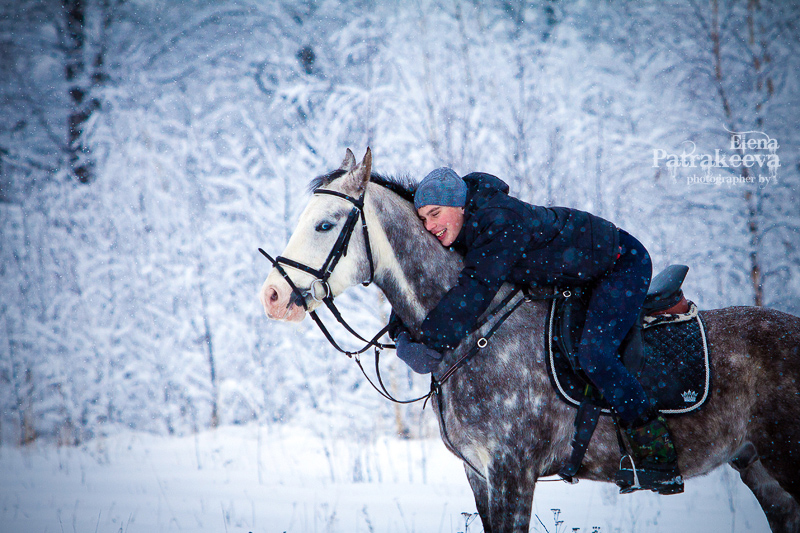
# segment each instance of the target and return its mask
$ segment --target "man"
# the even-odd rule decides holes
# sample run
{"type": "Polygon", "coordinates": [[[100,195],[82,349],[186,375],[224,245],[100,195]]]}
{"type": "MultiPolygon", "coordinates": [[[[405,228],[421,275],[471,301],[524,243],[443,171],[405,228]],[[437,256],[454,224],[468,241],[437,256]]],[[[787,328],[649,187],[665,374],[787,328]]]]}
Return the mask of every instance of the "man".
{"type": "Polygon", "coordinates": [[[464,266],[457,282],[426,317],[421,326],[421,343],[414,343],[406,330],[397,335],[397,355],[417,372],[429,373],[439,365],[443,351],[455,348],[472,329],[504,282],[522,285],[591,286],[591,296],[577,358],[582,370],[616,412],[631,444],[638,468],[653,473],[654,484],[678,479],[677,454],[664,419],[653,410],[642,387],[623,365],[618,355],[621,343],[638,318],[650,282],[652,267],[648,252],[638,240],[606,220],[576,209],[531,205],[508,195],[509,187],[501,180],[486,173],[473,173],[461,178],[450,168],[438,168],[424,178],[415,192],[414,203],[424,227],[446,247],[451,247],[463,255],[464,266]]]}

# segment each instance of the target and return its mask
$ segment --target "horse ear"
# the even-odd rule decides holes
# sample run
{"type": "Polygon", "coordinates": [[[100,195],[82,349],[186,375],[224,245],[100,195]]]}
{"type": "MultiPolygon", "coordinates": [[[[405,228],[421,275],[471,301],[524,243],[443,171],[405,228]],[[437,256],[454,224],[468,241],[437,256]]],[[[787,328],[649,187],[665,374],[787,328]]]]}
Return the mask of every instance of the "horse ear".
{"type": "Polygon", "coordinates": [[[355,156],[351,150],[347,148],[345,157],[339,169],[346,172],[350,172],[355,168],[356,164],[355,156]]]}
{"type": "Polygon", "coordinates": [[[349,177],[346,186],[360,193],[365,189],[366,185],[370,181],[372,162],[372,157],[370,148],[368,147],[364,158],[352,171],[349,177]]]}

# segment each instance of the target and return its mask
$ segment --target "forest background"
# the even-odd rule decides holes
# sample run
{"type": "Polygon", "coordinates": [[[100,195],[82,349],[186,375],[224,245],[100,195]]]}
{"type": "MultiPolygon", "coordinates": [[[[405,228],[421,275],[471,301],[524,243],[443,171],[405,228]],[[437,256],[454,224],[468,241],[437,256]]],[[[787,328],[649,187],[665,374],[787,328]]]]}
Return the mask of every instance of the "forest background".
{"type": "MultiPolygon", "coordinates": [[[[165,435],[185,435],[221,425],[256,423],[262,426],[300,424],[316,432],[370,442],[382,434],[427,437],[437,433],[433,417],[418,408],[390,406],[365,385],[355,365],[332,350],[311,322],[292,327],[266,320],[256,294],[270,267],[256,247],[279,253],[306,201],[309,179],[337,167],[349,146],[360,156],[371,146],[376,172],[420,178],[436,166],[493,173],[509,183],[513,194],[531,202],[580,208],[610,219],[645,242],[657,270],[675,262],[691,266],[684,292],[702,308],[758,304],[800,315],[800,88],[800,5],[776,0],[686,0],[661,2],[565,0],[272,1],[4,0],[0,12],[0,443],[14,445],[38,441],[75,445],[129,428],[165,435]]],[[[358,288],[341,297],[342,310],[360,331],[378,331],[389,311],[378,291],[358,288]]],[[[392,390],[402,397],[425,389],[427,381],[388,355],[385,368],[392,390]]]]}

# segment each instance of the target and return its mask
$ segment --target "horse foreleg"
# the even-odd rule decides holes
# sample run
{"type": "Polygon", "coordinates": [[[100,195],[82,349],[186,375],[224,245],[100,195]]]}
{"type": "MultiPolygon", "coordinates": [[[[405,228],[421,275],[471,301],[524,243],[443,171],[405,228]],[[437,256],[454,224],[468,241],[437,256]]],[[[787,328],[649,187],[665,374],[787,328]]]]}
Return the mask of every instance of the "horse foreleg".
{"type": "Polygon", "coordinates": [[[465,464],[465,469],[469,483],[473,493],[478,513],[482,521],[484,533],[492,533],[489,511],[488,486],[486,479],[474,471],[471,466],[465,464]]]}
{"type": "Polygon", "coordinates": [[[501,456],[494,458],[489,468],[489,478],[486,484],[488,500],[488,514],[490,527],[486,528],[487,521],[481,516],[485,529],[494,533],[504,533],[511,532],[528,533],[531,515],[533,494],[536,480],[529,468],[521,467],[518,460],[501,456]]]}
{"type": "Polygon", "coordinates": [[[748,443],[742,446],[730,463],[740,474],[742,481],[748,486],[755,496],[765,514],[773,533],[800,533],[800,503],[772,477],[757,456],[755,449],[752,444],[748,443]]]}

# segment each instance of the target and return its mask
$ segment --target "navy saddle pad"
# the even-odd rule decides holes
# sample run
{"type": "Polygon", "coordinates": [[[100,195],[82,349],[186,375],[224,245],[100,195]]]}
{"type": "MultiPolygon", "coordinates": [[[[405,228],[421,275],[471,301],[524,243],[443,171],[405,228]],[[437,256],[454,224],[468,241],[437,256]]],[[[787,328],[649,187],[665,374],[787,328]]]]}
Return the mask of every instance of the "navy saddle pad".
{"type": "MultiPolygon", "coordinates": [[[[651,401],[660,412],[666,414],[684,414],[699,408],[708,398],[711,382],[709,351],[704,324],[695,304],[690,302],[689,311],[683,314],[667,314],[644,317],[643,332],[644,357],[640,369],[629,369],[640,382],[651,401]]],[[[546,339],[548,370],[553,386],[564,401],[576,407],[584,400],[587,382],[574,371],[571,363],[559,345],[555,325],[560,300],[553,300],[547,321],[548,329],[546,339]]],[[[609,406],[601,399],[598,404],[603,407],[603,414],[611,414],[609,406]]]]}

